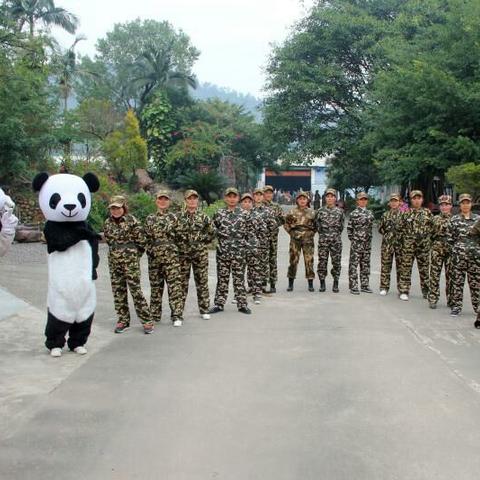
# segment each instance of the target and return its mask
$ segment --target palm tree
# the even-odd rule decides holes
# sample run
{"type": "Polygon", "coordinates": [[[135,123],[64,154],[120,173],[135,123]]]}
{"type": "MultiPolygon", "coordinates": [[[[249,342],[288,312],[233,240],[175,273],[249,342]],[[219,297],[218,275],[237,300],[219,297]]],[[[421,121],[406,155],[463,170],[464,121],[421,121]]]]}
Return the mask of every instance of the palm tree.
{"type": "Polygon", "coordinates": [[[53,25],[61,27],[69,33],[74,34],[79,24],[79,18],[62,7],[56,7],[54,0],[9,0],[7,3],[9,13],[13,19],[17,22],[18,28],[21,31],[25,25],[28,25],[30,34],[33,38],[36,23],[40,22],[47,26],[53,25]]]}

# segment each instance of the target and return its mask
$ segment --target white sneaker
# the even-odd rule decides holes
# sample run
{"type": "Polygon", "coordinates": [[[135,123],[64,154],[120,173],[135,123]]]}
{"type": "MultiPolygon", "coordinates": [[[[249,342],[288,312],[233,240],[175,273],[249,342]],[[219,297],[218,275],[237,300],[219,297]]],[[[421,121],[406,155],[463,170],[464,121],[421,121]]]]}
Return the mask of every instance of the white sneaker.
{"type": "Polygon", "coordinates": [[[207,313],[203,313],[205,314],[201,314],[202,319],[205,320],[209,320],[211,319],[211,315],[207,313]]]}
{"type": "Polygon", "coordinates": [[[407,294],[403,293],[404,294],[401,294],[399,298],[401,298],[399,299],[403,301],[407,301],[409,300],[409,296],[407,294]]]}
{"type": "Polygon", "coordinates": [[[231,304],[237,304],[236,298],[235,300],[234,298],[231,302],[231,304]]]}
{"type": "Polygon", "coordinates": [[[80,347],[76,347],[73,351],[78,354],[80,355],[84,355],[87,354],[87,349],[83,346],[78,346],[80,347]]]}
{"type": "Polygon", "coordinates": [[[62,349],[60,348],[52,348],[50,352],[50,355],[53,357],[61,357],[62,355],[62,349]]]}
{"type": "Polygon", "coordinates": [[[256,295],[252,298],[254,299],[254,304],[259,305],[261,302],[261,297],[256,295]]]}
{"type": "Polygon", "coordinates": [[[384,289],[380,291],[380,295],[382,296],[386,296],[388,292],[386,292],[388,291],[384,289]]]}
{"type": "Polygon", "coordinates": [[[174,321],[173,324],[174,327],[181,327],[183,325],[183,321],[179,319],[178,319],[174,321]]]}

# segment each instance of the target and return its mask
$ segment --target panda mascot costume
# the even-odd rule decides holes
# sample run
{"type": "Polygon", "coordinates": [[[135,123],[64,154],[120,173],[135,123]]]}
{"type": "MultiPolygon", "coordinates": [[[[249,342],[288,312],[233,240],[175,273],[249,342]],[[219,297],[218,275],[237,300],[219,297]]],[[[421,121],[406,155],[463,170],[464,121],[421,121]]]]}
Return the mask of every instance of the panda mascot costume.
{"type": "Polygon", "coordinates": [[[99,182],[95,174],[87,173],[83,178],[69,174],[57,174],[50,176],[46,173],[40,173],[33,179],[33,188],[39,195],[39,204],[46,221],[44,232],[48,253],[48,294],[47,298],[48,316],[45,332],[46,340],[45,344],[53,357],[60,357],[68,335],[68,346],[70,350],[82,355],[87,353],[85,346],[90,333],[96,305],[96,291],[94,282],[99,261],[98,252],[98,241],[100,237],[86,222],[91,206],[91,193],[99,190],[99,182]]]}
{"type": "Polygon", "coordinates": [[[15,205],[11,198],[5,194],[3,190],[0,187],[0,256],[4,256],[10,248],[15,236],[15,230],[18,223],[18,218],[12,213],[15,205]]]}

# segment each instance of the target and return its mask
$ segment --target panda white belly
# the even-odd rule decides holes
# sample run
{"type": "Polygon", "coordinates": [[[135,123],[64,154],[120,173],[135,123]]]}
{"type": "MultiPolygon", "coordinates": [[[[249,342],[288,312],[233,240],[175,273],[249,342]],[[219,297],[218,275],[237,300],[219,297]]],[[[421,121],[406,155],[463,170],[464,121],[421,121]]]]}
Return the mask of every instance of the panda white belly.
{"type": "Polygon", "coordinates": [[[70,323],[77,323],[87,320],[94,312],[96,305],[96,292],[94,282],[92,278],[92,250],[88,241],[83,240],[63,252],[55,251],[48,255],[48,269],[49,273],[47,302],[49,311],[59,320],[70,323]]]}

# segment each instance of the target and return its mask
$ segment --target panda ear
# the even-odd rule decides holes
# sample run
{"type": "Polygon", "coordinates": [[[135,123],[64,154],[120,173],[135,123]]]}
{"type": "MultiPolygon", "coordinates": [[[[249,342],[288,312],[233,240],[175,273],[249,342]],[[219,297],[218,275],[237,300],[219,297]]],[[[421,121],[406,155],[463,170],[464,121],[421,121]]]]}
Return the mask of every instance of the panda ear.
{"type": "Polygon", "coordinates": [[[36,192],[39,192],[44,184],[48,179],[50,175],[46,172],[41,172],[36,175],[33,180],[32,183],[33,190],[36,192]]]}
{"type": "Polygon", "coordinates": [[[89,191],[93,193],[98,191],[100,187],[100,184],[98,178],[95,174],[91,173],[86,173],[83,177],[83,179],[87,185],[89,189],[89,191]]]}

